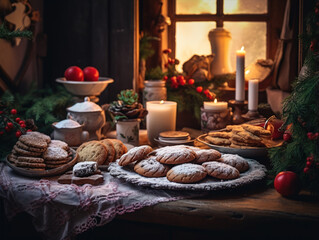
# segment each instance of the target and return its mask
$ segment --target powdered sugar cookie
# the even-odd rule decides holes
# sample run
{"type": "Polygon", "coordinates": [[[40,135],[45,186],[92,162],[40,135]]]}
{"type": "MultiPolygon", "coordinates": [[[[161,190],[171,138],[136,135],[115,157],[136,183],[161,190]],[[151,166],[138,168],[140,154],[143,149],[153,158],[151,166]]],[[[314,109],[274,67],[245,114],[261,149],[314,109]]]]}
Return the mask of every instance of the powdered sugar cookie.
{"type": "Polygon", "coordinates": [[[194,150],[185,147],[183,146],[178,145],[174,146],[169,146],[158,149],[154,151],[153,151],[156,156],[156,160],[164,164],[178,164],[187,163],[193,161],[197,156],[197,155],[194,150]]]}
{"type": "Polygon", "coordinates": [[[60,140],[51,140],[51,141],[48,146],[51,147],[59,147],[67,151],[68,151],[69,147],[68,144],[60,140]]]}
{"type": "Polygon", "coordinates": [[[141,146],[132,148],[126,153],[121,156],[119,162],[117,163],[121,166],[125,166],[133,162],[145,159],[148,154],[153,151],[152,147],[151,147],[147,145],[143,145],[141,146]]]}
{"type": "Polygon", "coordinates": [[[157,161],[155,156],[152,156],[148,158],[143,160],[142,160],[135,164],[134,169],[134,171],[143,176],[148,177],[165,177],[170,168],[169,167],[169,166],[163,164],[157,161]]]}
{"type": "Polygon", "coordinates": [[[244,172],[248,170],[249,169],[249,165],[247,161],[243,158],[236,154],[224,154],[220,157],[222,158],[217,159],[216,161],[224,163],[236,168],[239,172],[244,172]]]}
{"type": "Polygon", "coordinates": [[[45,160],[58,161],[66,159],[68,156],[68,152],[65,150],[59,147],[48,147],[46,151],[43,153],[43,157],[45,160]]]}
{"type": "Polygon", "coordinates": [[[212,149],[200,149],[195,151],[197,155],[197,156],[193,162],[191,163],[201,164],[205,162],[214,161],[217,159],[219,159],[221,157],[221,153],[216,150],[212,149]]]}
{"type": "Polygon", "coordinates": [[[235,168],[231,166],[221,162],[217,162],[213,161],[214,162],[206,162],[202,164],[203,168],[204,166],[208,174],[209,175],[216,178],[224,180],[234,179],[239,177],[240,175],[239,171],[235,168]]]}
{"type": "Polygon", "coordinates": [[[205,178],[207,174],[207,173],[204,167],[200,165],[189,163],[184,163],[186,164],[177,165],[170,169],[167,174],[166,176],[169,181],[180,183],[193,183],[198,182],[205,178]]]}

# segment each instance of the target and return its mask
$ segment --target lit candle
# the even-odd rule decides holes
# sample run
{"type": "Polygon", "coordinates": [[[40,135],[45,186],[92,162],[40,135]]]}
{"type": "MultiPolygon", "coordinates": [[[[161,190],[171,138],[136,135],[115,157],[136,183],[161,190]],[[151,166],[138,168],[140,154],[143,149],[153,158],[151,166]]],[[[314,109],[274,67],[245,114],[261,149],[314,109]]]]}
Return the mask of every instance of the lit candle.
{"type": "Polygon", "coordinates": [[[248,110],[253,111],[257,111],[258,107],[258,98],[259,80],[257,79],[253,79],[248,81],[248,110]]]}
{"type": "Polygon", "coordinates": [[[153,138],[157,138],[160,132],[167,131],[175,131],[176,127],[176,117],[177,103],[175,102],[169,101],[165,101],[161,100],[163,101],[147,101],[146,104],[146,108],[148,112],[146,119],[146,125],[148,138],[152,146],[157,145],[153,138]]]}
{"type": "Polygon", "coordinates": [[[215,102],[204,102],[204,109],[210,110],[223,111],[227,109],[228,107],[228,103],[226,102],[218,102],[216,98],[214,101],[215,102]]]}
{"type": "Polygon", "coordinates": [[[236,51],[236,81],[235,100],[237,101],[241,101],[241,102],[245,100],[245,75],[244,71],[245,63],[245,51],[243,46],[241,49],[236,51]]]}

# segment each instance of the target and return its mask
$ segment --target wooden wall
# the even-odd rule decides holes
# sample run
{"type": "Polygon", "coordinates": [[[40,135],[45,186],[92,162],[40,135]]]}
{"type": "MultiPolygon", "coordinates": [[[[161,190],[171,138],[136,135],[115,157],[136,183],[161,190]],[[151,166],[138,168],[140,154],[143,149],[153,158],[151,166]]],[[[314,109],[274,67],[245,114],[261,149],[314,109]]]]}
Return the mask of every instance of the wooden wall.
{"type": "Polygon", "coordinates": [[[83,68],[86,66],[95,66],[100,72],[100,76],[113,78],[115,82],[109,85],[106,91],[103,92],[100,98],[100,103],[103,104],[115,99],[117,93],[121,90],[133,87],[134,33],[134,1],[130,0],[118,0],[114,1],[108,0],[56,0],[54,1],[44,1],[44,31],[47,35],[48,43],[48,51],[44,67],[44,78],[46,82],[54,82],[57,77],[63,76],[65,70],[68,66],[77,65],[83,68]]]}

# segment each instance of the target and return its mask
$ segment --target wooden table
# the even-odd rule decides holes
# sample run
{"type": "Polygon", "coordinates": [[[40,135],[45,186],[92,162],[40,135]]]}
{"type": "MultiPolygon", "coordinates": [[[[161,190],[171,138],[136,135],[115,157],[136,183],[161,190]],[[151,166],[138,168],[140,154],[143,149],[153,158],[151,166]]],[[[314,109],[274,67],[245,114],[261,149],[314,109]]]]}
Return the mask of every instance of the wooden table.
{"type": "Polygon", "coordinates": [[[273,189],[264,185],[257,190],[255,186],[230,193],[223,192],[195,199],[181,200],[173,202],[161,203],[154,206],[144,208],[135,212],[116,217],[112,222],[99,229],[96,229],[79,236],[79,240],[94,236],[103,236],[104,233],[111,238],[121,238],[144,237],[151,234],[152,239],[196,239],[207,238],[212,239],[217,237],[223,239],[248,239],[275,239],[279,238],[284,239],[292,238],[311,239],[319,239],[319,234],[317,230],[319,227],[319,199],[312,196],[305,192],[301,192],[300,195],[293,199],[284,198],[273,189]]]}

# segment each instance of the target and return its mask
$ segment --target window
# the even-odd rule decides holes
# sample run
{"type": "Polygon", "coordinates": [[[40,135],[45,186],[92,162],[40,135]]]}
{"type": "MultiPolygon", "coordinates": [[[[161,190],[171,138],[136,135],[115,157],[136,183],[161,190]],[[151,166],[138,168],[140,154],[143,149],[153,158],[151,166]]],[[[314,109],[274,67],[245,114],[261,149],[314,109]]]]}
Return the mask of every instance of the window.
{"type": "Polygon", "coordinates": [[[211,46],[208,37],[209,31],[217,27],[222,27],[229,31],[231,35],[231,41],[229,51],[230,64],[233,72],[236,68],[236,51],[244,45],[246,52],[246,66],[254,62],[259,59],[273,58],[275,50],[270,49],[277,43],[271,43],[271,39],[276,35],[270,29],[272,20],[268,9],[274,7],[269,4],[275,0],[178,0],[168,0],[168,13],[172,23],[168,30],[168,43],[173,52],[175,58],[179,59],[181,63],[178,67],[179,72],[182,70],[182,64],[189,59],[195,54],[203,55],[207,55],[211,54],[211,46]]]}

